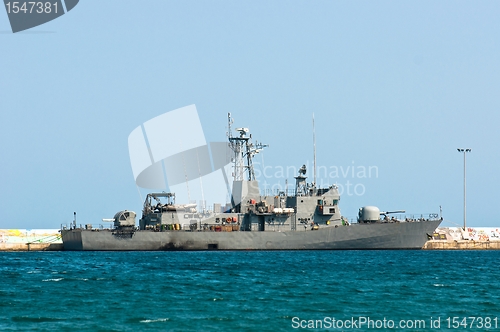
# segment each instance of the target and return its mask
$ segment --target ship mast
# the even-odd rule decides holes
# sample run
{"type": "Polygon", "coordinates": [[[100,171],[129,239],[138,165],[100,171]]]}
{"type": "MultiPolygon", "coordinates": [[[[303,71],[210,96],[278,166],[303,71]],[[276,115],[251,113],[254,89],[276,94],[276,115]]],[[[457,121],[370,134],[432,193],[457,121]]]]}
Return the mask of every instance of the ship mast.
{"type": "Polygon", "coordinates": [[[232,159],[233,167],[233,177],[234,181],[243,181],[245,172],[248,172],[247,181],[255,181],[255,175],[253,167],[253,157],[263,149],[263,148],[269,146],[266,144],[259,143],[253,144],[251,141],[251,136],[246,136],[250,129],[242,127],[234,129],[239,133],[239,137],[234,137],[232,134],[231,124],[233,123],[233,119],[231,117],[231,113],[228,113],[228,134],[229,146],[234,154],[232,159]]]}

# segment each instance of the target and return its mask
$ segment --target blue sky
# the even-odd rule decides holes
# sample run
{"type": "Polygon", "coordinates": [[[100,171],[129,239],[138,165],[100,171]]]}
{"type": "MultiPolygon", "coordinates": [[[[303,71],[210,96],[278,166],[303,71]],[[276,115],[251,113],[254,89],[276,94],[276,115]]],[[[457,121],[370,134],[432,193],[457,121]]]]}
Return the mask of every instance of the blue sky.
{"type": "MultiPolygon", "coordinates": [[[[273,170],[312,163],[312,113],[315,117],[318,166],[340,169],[376,167],[378,173],[363,177],[350,174],[320,181],[344,185],[348,182],[363,189],[363,195],[343,193],[340,204],[343,215],[353,217],[362,205],[377,205],[383,210],[405,209],[409,213],[438,212],[441,204],[446,227],[463,223],[463,157],[456,148],[473,148],[467,159],[467,219],[470,226],[500,226],[493,217],[498,198],[500,159],[496,150],[499,141],[500,107],[500,2],[494,1],[251,1],[81,1],[72,11],[55,20],[25,32],[11,34],[6,11],[0,11],[0,228],[56,228],[71,221],[76,210],[79,223],[97,223],[126,208],[140,213],[142,202],[133,177],[127,148],[128,135],[140,124],[168,111],[195,103],[207,141],[224,141],[228,111],[232,113],[236,125],[250,128],[254,138],[271,145],[254,161],[273,170]]],[[[281,176],[266,181],[285,184],[281,176]]]]}

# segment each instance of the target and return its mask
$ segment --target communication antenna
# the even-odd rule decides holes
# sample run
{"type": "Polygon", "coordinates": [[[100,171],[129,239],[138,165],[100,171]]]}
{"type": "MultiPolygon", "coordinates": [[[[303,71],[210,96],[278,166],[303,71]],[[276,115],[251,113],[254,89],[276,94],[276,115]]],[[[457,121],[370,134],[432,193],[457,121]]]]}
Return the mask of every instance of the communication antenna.
{"type": "Polygon", "coordinates": [[[314,193],[316,193],[316,144],[315,133],[315,129],[314,112],[312,115],[313,134],[313,177],[314,193]]]}

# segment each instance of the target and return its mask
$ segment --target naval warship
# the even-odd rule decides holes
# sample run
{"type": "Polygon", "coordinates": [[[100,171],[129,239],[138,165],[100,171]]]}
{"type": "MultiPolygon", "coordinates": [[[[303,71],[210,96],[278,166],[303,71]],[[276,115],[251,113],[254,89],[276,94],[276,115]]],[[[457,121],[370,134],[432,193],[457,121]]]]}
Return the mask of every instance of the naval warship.
{"type": "Polygon", "coordinates": [[[307,183],[307,167],[303,165],[295,177],[295,189],[280,191],[272,195],[262,195],[254,172],[252,159],[265,145],[252,142],[248,128],[235,128],[239,135],[233,136],[231,128],[231,115],[229,114],[227,149],[232,153],[233,174],[231,202],[224,207],[215,203],[213,209],[197,209],[197,204],[176,204],[175,193],[159,192],[148,194],[143,205],[142,215],[137,226],[135,212],[127,210],[117,212],[112,220],[114,227],[107,228],[88,225],[77,227],[76,222],[61,229],[64,250],[105,251],[152,251],[175,250],[195,251],[206,250],[349,250],[372,249],[421,249],[442,221],[436,213],[417,218],[389,217],[390,213],[404,213],[404,211],[382,211],[374,206],[365,206],[359,209],[356,222],[348,220],[342,216],[339,208],[340,194],[337,186],[333,185],[326,188],[318,188],[314,182],[307,183]]]}

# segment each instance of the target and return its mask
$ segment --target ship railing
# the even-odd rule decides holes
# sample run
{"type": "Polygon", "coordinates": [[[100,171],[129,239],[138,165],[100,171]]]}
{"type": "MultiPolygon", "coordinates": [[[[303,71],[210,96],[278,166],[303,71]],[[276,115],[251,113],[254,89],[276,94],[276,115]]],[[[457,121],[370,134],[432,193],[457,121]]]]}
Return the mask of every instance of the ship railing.
{"type": "Polygon", "coordinates": [[[423,214],[406,214],[399,217],[400,220],[409,222],[422,221],[436,220],[440,218],[438,213],[425,213],[423,214]]]}
{"type": "Polygon", "coordinates": [[[294,196],[295,194],[295,189],[279,190],[281,189],[265,189],[261,191],[261,195],[264,196],[294,196]]]}
{"type": "Polygon", "coordinates": [[[108,225],[100,224],[79,224],[75,225],[74,223],[71,223],[67,224],[61,224],[61,230],[82,229],[99,231],[100,230],[109,230],[114,229],[114,228],[113,224],[106,224],[108,225]]]}
{"type": "MultiPolygon", "coordinates": [[[[281,190],[279,189],[265,189],[261,191],[261,195],[264,196],[295,196],[296,190],[294,189],[281,190]]],[[[326,188],[318,188],[316,189],[316,193],[313,193],[313,191],[307,191],[309,192],[302,195],[303,196],[321,196],[330,191],[332,187],[328,187],[326,188]]]]}
{"type": "MultiPolygon", "coordinates": [[[[435,213],[416,213],[412,214],[389,214],[386,219],[382,214],[380,217],[379,222],[420,222],[425,221],[436,220],[440,219],[439,214],[435,213]]],[[[356,217],[349,216],[344,218],[348,220],[350,224],[357,223],[359,219],[356,217]]]]}

